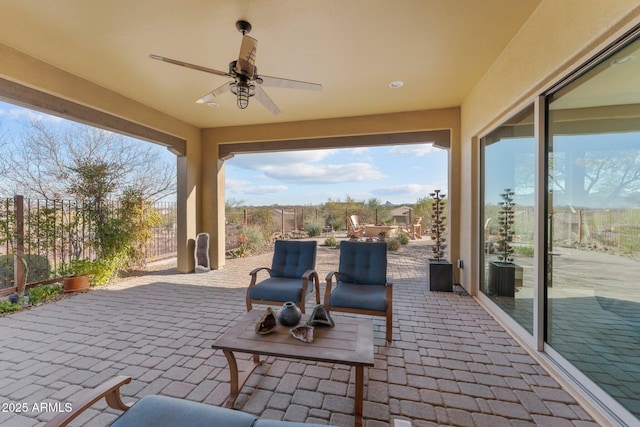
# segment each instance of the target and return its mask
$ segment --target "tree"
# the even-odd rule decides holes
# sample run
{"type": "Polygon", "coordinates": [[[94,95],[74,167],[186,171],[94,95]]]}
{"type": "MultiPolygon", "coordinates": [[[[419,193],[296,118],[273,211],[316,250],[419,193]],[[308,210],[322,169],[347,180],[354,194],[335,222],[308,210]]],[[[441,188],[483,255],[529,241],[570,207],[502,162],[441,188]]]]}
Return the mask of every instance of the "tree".
{"type": "Polygon", "coordinates": [[[147,143],[133,143],[131,139],[118,134],[87,126],[74,124],[60,128],[48,124],[41,120],[28,119],[18,140],[8,141],[6,133],[0,133],[0,146],[4,152],[0,159],[0,170],[8,170],[1,188],[6,194],[23,194],[28,197],[37,197],[47,199],[81,198],[88,197],[102,199],[107,196],[119,197],[128,189],[133,189],[146,200],[152,202],[175,193],[175,164],[161,158],[160,153],[147,143]]]}

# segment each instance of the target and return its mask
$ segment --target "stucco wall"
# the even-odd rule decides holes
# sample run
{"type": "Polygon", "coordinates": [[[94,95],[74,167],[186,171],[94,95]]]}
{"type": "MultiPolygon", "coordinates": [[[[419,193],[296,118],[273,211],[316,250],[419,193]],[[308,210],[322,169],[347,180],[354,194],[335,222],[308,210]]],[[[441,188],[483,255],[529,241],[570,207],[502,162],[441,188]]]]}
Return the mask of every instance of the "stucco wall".
{"type": "Polygon", "coordinates": [[[640,7],[637,0],[544,0],[490,68],[461,106],[461,169],[472,173],[463,175],[460,188],[461,206],[472,206],[472,209],[463,209],[460,214],[460,254],[470,267],[462,271],[462,284],[474,295],[477,290],[476,274],[477,270],[478,224],[478,157],[477,138],[526,105],[533,102],[536,96],[640,22],[640,7]]]}

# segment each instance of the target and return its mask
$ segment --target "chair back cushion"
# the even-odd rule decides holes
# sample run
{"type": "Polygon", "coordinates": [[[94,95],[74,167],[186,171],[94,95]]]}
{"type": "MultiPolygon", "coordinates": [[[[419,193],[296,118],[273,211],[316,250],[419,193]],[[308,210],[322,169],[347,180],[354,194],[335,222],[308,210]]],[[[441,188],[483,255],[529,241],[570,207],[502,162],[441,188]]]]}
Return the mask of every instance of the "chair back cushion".
{"type": "Polygon", "coordinates": [[[340,246],[339,273],[338,278],[339,282],[369,285],[384,285],[386,282],[387,268],[387,242],[367,242],[341,241],[340,246]]]}
{"type": "Polygon", "coordinates": [[[317,243],[316,241],[296,241],[276,240],[271,270],[271,277],[300,278],[308,270],[315,270],[317,243]]]}

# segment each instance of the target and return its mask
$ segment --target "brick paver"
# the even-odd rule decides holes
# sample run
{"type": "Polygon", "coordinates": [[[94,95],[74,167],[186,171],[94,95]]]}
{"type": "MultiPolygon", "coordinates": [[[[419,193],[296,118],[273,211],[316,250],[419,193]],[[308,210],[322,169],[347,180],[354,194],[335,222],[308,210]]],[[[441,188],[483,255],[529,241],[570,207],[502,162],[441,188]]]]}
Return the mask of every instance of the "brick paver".
{"type": "MultiPolygon", "coordinates": [[[[122,389],[125,401],[134,401],[145,395],[155,393],[220,405],[228,394],[229,378],[225,356],[211,349],[211,343],[245,312],[245,290],[253,267],[270,265],[271,253],[228,261],[223,270],[197,274],[178,274],[170,268],[74,296],[70,298],[0,318],[0,368],[3,374],[0,380],[0,426],[38,426],[53,416],[55,412],[35,410],[39,402],[71,402],[87,388],[118,374],[132,375],[133,381],[122,389]],[[20,403],[25,411],[10,410],[20,403]]],[[[584,410],[470,296],[430,292],[426,283],[427,242],[413,241],[396,253],[389,253],[389,273],[394,276],[394,343],[386,347],[383,318],[374,318],[375,366],[365,371],[364,419],[366,427],[388,426],[394,418],[411,420],[414,426],[512,426],[539,425],[596,426],[584,410]]],[[[353,374],[346,366],[268,358],[252,376],[236,401],[236,408],[267,418],[334,424],[340,426],[353,426],[353,374]]],[[[105,426],[119,414],[100,401],[74,425],[105,426]]],[[[337,266],[338,250],[319,247],[317,265],[321,280],[337,266]]]]}

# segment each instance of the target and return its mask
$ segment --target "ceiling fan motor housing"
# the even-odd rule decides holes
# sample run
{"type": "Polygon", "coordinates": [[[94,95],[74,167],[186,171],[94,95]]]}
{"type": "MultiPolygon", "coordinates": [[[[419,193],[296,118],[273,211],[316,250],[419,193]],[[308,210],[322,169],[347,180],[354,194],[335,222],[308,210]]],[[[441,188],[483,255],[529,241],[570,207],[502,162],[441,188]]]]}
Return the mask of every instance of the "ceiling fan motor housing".
{"type": "Polygon", "coordinates": [[[250,23],[246,21],[242,20],[238,20],[236,23],[236,27],[243,35],[247,34],[251,31],[252,27],[250,23]]]}

